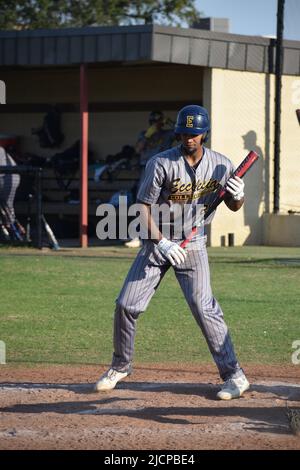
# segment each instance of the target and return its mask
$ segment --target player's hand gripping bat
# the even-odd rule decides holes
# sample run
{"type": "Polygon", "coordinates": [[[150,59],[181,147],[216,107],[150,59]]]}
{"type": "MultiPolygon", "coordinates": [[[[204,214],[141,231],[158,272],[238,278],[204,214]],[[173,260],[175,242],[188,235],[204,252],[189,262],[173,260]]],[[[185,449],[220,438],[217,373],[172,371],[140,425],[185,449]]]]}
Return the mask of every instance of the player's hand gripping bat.
{"type": "MultiPolygon", "coordinates": [[[[184,249],[192,239],[196,233],[200,224],[204,222],[224,199],[227,191],[225,189],[227,182],[226,182],[223,188],[221,188],[215,199],[212,203],[207,209],[204,214],[204,216],[200,223],[197,226],[193,227],[191,232],[188,236],[180,245],[184,249]]],[[[251,150],[250,152],[245,158],[234,172],[230,177],[234,176],[243,177],[246,173],[258,159],[259,157],[257,153],[251,150]]]]}

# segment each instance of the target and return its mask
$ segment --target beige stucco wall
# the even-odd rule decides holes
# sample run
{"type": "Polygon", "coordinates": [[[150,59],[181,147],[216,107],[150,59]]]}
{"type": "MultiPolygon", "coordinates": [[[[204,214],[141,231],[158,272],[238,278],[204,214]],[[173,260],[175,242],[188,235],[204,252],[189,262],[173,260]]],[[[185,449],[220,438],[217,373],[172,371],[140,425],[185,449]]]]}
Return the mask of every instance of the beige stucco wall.
{"type": "MultiPolygon", "coordinates": [[[[237,165],[252,148],[260,155],[260,159],[245,177],[245,205],[238,213],[231,213],[224,204],[219,208],[211,228],[211,244],[218,247],[221,242],[221,237],[230,233],[235,233],[235,244],[269,244],[270,230],[264,231],[263,214],[273,211],[274,110],[274,93],[275,77],[263,74],[213,69],[212,74],[211,99],[211,113],[212,127],[211,144],[212,148],[226,155],[237,165]]],[[[295,109],[300,106],[299,77],[283,76],[282,81],[282,112],[280,198],[280,212],[286,214],[288,209],[300,210],[300,167],[298,163],[300,159],[300,130],[295,114],[295,109]]],[[[292,219],[280,219],[279,224],[283,223],[282,243],[286,244],[289,223],[292,219]]],[[[292,235],[294,225],[291,225],[290,230],[292,235]]]]}
{"type": "Polygon", "coordinates": [[[239,164],[249,151],[253,149],[260,155],[260,159],[245,177],[245,203],[243,208],[236,213],[230,212],[224,204],[219,207],[211,228],[211,244],[218,247],[221,243],[221,237],[231,233],[235,234],[235,244],[240,245],[245,243],[254,244],[262,243],[263,232],[261,219],[266,207],[266,199],[269,195],[269,185],[265,183],[270,164],[270,150],[267,145],[266,121],[268,117],[269,102],[266,102],[266,90],[268,86],[267,77],[263,74],[213,69],[212,74],[212,81],[211,118],[212,124],[211,147],[229,157],[235,165],[239,164]]]}
{"type": "Polygon", "coordinates": [[[264,241],[264,245],[279,246],[285,246],[300,247],[300,215],[296,214],[291,215],[283,214],[264,214],[263,219],[264,241]]]}
{"type": "MultiPolygon", "coordinates": [[[[281,166],[280,193],[280,212],[286,214],[288,210],[293,210],[300,211],[300,127],[296,118],[295,110],[300,107],[300,77],[284,76],[282,82],[282,115],[281,124],[282,128],[281,137],[281,166]]],[[[297,235],[300,237],[300,230],[297,235]]]]}

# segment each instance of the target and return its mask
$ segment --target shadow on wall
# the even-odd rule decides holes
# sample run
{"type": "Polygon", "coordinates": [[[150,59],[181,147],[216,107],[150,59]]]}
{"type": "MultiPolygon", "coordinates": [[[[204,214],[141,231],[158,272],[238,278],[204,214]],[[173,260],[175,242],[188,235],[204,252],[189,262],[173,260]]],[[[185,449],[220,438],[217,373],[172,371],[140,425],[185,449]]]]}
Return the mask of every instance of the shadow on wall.
{"type": "Polygon", "coordinates": [[[263,240],[262,216],[259,212],[261,202],[265,203],[266,198],[265,189],[264,157],[262,149],[257,144],[257,135],[255,131],[251,130],[242,136],[244,143],[244,148],[249,151],[253,150],[259,155],[259,159],[247,174],[245,177],[245,192],[244,215],[244,222],[246,226],[249,226],[250,232],[245,242],[246,245],[261,244],[263,240]]]}

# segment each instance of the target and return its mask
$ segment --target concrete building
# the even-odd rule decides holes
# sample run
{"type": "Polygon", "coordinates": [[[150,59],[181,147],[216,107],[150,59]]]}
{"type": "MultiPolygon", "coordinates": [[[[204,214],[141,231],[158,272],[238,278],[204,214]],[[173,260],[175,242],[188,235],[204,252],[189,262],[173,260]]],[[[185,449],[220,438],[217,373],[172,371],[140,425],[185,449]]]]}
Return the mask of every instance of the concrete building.
{"type": "Polygon", "coordinates": [[[21,137],[22,150],[48,155],[53,154],[52,150],[41,150],[36,139],[31,133],[31,129],[39,126],[50,104],[58,104],[63,113],[62,127],[66,138],[62,148],[66,148],[80,137],[79,103],[79,68],[81,64],[87,64],[89,112],[89,140],[98,158],[104,159],[107,154],[118,152],[124,144],[134,145],[139,131],[147,126],[149,110],[160,109],[173,120],[179,108],[187,104],[195,103],[205,106],[210,112],[212,129],[208,146],[226,155],[237,165],[252,148],[260,154],[260,160],[246,177],[246,200],[243,210],[233,214],[221,205],[211,227],[210,244],[218,247],[229,233],[235,233],[235,244],[260,244],[300,246],[300,184],[300,130],[294,111],[300,107],[300,42],[285,40],[282,88],[282,129],[280,214],[273,215],[274,82],[275,41],[269,38],[245,36],[195,29],[184,29],[150,25],[124,27],[94,27],[77,29],[0,32],[0,78],[6,85],[6,104],[0,107],[0,134],[13,134],[21,137]]]}

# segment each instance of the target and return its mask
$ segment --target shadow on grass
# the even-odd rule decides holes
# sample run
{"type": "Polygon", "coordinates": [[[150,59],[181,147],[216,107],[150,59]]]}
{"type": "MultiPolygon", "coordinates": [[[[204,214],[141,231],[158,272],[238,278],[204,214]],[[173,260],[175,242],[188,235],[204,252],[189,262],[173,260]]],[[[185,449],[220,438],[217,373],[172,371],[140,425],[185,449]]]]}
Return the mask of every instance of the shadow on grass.
{"type": "Polygon", "coordinates": [[[248,265],[256,265],[268,267],[274,267],[274,265],[279,267],[283,267],[300,268],[300,258],[272,258],[250,259],[224,258],[217,258],[211,257],[210,260],[213,264],[225,264],[225,263],[250,266],[248,265]]]}
{"type": "Polygon", "coordinates": [[[2,254],[0,250],[0,257],[33,257],[37,256],[57,258],[63,257],[67,259],[88,259],[92,260],[95,259],[99,259],[99,258],[111,261],[126,260],[131,260],[135,258],[138,252],[132,252],[128,250],[127,256],[125,253],[121,255],[117,252],[112,254],[112,253],[107,254],[103,253],[87,255],[80,255],[70,254],[67,252],[63,253],[59,252],[51,253],[43,253],[42,255],[39,253],[3,253],[2,254]]]}
{"type": "MultiPolygon", "coordinates": [[[[230,263],[228,264],[247,265],[266,265],[266,267],[273,266],[296,267],[296,268],[300,267],[300,257],[287,257],[253,258],[249,257],[241,258],[226,256],[227,257],[215,256],[210,253],[209,258],[212,263],[219,264],[230,263]]],[[[127,250],[124,253],[119,251],[111,252],[111,251],[88,255],[80,254],[72,254],[67,251],[63,252],[55,252],[54,254],[51,252],[42,254],[43,257],[62,257],[72,259],[88,259],[92,260],[101,258],[110,261],[126,260],[129,261],[133,260],[139,251],[127,250]]],[[[5,253],[0,251],[0,257],[29,257],[40,256],[42,253],[5,253]]]]}

